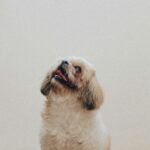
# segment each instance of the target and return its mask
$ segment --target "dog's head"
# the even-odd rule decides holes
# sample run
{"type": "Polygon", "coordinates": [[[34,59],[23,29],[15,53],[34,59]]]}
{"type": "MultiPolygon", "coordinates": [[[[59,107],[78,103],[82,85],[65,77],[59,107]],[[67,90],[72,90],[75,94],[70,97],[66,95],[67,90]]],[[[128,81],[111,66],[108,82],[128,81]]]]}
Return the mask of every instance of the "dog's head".
{"type": "Polygon", "coordinates": [[[96,78],[95,69],[94,71],[93,66],[83,59],[75,57],[70,57],[63,60],[55,67],[50,71],[49,71],[42,84],[41,89],[41,93],[46,96],[50,96],[51,92],[49,91],[51,91],[56,94],[67,94],[71,93],[73,96],[77,96],[78,100],[80,100],[85,108],[89,110],[92,110],[99,107],[102,104],[103,100],[103,94],[99,84],[96,78]]]}

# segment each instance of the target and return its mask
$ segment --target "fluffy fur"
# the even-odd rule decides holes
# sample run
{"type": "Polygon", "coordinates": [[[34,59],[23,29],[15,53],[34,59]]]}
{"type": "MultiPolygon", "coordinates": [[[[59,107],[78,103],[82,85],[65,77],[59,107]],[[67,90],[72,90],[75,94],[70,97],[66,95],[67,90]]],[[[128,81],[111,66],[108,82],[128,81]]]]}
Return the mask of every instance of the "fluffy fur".
{"type": "Polygon", "coordinates": [[[51,69],[46,76],[42,84],[41,89],[42,94],[46,96],[46,101],[43,113],[42,114],[42,119],[41,140],[40,138],[41,146],[41,150],[110,150],[110,142],[108,134],[103,123],[99,109],[103,101],[103,94],[99,84],[96,78],[95,69],[94,71],[93,66],[83,59],[74,57],[69,57],[60,62],[51,69]],[[59,72],[63,72],[64,76],[59,72]]]}

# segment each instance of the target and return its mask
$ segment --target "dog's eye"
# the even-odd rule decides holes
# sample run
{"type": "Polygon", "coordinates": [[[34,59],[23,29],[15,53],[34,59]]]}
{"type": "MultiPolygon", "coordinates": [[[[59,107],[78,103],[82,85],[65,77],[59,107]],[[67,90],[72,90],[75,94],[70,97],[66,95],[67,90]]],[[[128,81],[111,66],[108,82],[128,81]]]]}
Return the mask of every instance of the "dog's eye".
{"type": "Polygon", "coordinates": [[[81,67],[79,66],[74,66],[74,67],[76,71],[76,73],[81,73],[81,67]]]}

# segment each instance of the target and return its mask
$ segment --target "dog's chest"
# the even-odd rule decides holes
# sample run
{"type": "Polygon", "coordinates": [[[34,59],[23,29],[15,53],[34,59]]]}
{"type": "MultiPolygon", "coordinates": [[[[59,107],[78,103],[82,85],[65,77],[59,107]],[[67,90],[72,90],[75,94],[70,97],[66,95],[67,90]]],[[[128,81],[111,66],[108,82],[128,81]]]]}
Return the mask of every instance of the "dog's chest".
{"type": "Polygon", "coordinates": [[[75,136],[75,134],[79,134],[83,129],[85,126],[85,125],[87,126],[89,122],[89,120],[88,120],[83,116],[82,115],[80,111],[75,109],[75,106],[67,106],[66,104],[62,104],[60,105],[55,105],[51,106],[51,107],[48,114],[47,115],[47,119],[45,120],[44,121],[47,128],[53,135],[56,134],[58,135],[59,134],[75,136]]]}
{"type": "Polygon", "coordinates": [[[45,114],[47,118],[43,118],[44,124],[44,126],[42,130],[42,137],[47,137],[49,145],[52,145],[55,149],[62,150],[70,150],[70,149],[74,150],[73,147],[80,150],[81,149],[86,147],[86,150],[88,150],[87,146],[89,145],[91,146],[90,150],[94,148],[92,145],[97,146],[101,145],[102,146],[104,144],[100,144],[99,137],[95,136],[101,134],[101,130],[98,129],[102,128],[97,123],[97,126],[95,126],[94,119],[89,115],[85,113],[85,114],[79,110],[76,109],[76,106],[68,104],[63,103],[60,105],[58,105],[54,103],[48,110],[45,114]],[[88,144],[91,142],[93,144],[88,144]]]}
{"type": "Polygon", "coordinates": [[[81,112],[76,111],[73,106],[66,107],[65,103],[63,106],[63,104],[59,106],[58,106],[54,104],[50,109],[48,115],[47,113],[47,117],[46,121],[44,118],[44,127],[42,132],[43,136],[48,136],[49,142],[51,143],[52,141],[52,145],[57,149],[62,149],[63,146],[65,150],[69,150],[66,148],[73,149],[70,147],[81,147],[83,137],[85,136],[83,131],[85,124],[83,119],[82,121],[82,117],[80,113],[81,112]]]}

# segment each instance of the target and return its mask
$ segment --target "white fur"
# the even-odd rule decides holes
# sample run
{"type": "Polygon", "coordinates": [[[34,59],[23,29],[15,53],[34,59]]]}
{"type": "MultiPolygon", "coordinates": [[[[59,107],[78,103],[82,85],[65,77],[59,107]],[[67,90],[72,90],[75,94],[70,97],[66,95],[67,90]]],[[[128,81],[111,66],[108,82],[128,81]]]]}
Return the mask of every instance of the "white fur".
{"type": "Polygon", "coordinates": [[[78,94],[76,95],[72,95],[72,93],[62,94],[56,94],[52,91],[50,91],[49,96],[48,94],[46,104],[45,106],[42,115],[43,122],[41,130],[41,150],[110,150],[110,142],[108,134],[102,120],[100,110],[98,109],[92,110],[88,110],[84,109],[81,105],[81,103],[77,102],[77,98],[78,94]]]}

